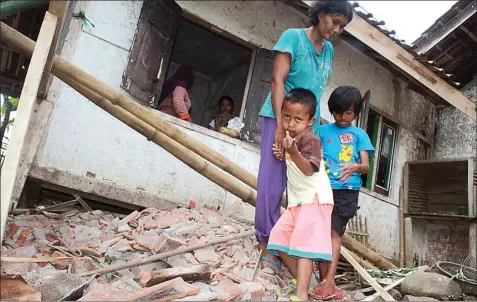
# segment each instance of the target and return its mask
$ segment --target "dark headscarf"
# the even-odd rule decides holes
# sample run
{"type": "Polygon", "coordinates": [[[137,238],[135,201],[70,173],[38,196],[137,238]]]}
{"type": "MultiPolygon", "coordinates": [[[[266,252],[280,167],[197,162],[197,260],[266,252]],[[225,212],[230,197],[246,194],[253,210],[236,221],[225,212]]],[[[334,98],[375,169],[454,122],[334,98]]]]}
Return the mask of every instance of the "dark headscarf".
{"type": "Polygon", "coordinates": [[[162,93],[161,91],[160,101],[164,100],[168,96],[172,93],[177,86],[185,88],[186,90],[192,87],[194,81],[192,68],[182,65],[176,71],[173,76],[166,80],[163,86],[162,93]]]}

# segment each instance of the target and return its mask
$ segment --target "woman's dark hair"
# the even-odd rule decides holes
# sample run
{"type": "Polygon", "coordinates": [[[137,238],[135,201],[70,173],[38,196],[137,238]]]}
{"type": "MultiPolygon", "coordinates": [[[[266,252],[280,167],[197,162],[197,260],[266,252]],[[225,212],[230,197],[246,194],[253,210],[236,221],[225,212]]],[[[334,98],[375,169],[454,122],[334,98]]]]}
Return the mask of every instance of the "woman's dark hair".
{"type": "Polygon", "coordinates": [[[333,91],[329,99],[328,103],[328,107],[331,114],[335,113],[336,114],[341,114],[349,109],[353,106],[356,115],[360,115],[359,114],[362,108],[362,98],[359,89],[349,86],[340,86],[333,91]]]}
{"type": "Polygon", "coordinates": [[[222,96],[219,100],[219,106],[222,102],[222,101],[226,100],[230,102],[232,106],[232,108],[234,107],[234,103],[233,99],[229,96],[222,96]]]}
{"type": "Polygon", "coordinates": [[[345,0],[320,0],[318,1],[314,1],[311,5],[309,9],[309,16],[311,24],[315,26],[319,24],[319,19],[318,17],[320,13],[328,14],[340,14],[346,17],[350,23],[353,18],[353,9],[352,4],[345,0]]]}
{"type": "Polygon", "coordinates": [[[307,89],[301,88],[294,88],[296,89],[291,89],[286,95],[284,99],[284,100],[293,104],[300,104],[309,108],[310,117],[314,117],[314,116],[316,112],[317,105],[317,101],[316,97],[313,92],[307,89]]]}

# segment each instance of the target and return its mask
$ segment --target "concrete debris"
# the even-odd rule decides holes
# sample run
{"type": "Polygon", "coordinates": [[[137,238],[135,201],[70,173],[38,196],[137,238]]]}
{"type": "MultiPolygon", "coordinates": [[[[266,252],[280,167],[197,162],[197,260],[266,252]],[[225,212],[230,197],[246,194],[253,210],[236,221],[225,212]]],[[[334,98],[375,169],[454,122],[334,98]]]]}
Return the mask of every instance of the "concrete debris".
{"type": "Polygon", "coordinates": [[[401,291],[403,294],[421,297],[428,297],[440,300],[461,300],[463,293],[458,283],[445,276],[431,272],[415,272],[406,277],[406,278],[401,285],[401,291]]]}
{"type": "MultiPolygon", "coordinates": [[[[61,300],[76,294],[75,301],[108,301],[153,299],[157,300],[202,301],[222,300],[227,301],[235,299],[248,300],[259,300],[272,297],[276,299],[273,286],[264,286],[262,281],[251,279],[258,256],[255,237],[248,237],[178,255],[156,262],[100,276],[80,277],[78,274],[171,251],[181,247],[205,243],[230,235],[252,230],[253,226],[222,215],[212,208],[198,206],[194,209],[179,208],[168,212],[152,208],[141,211],[135,211],[123,218],[98,210],[64,216],[59,219],[43,212],[32,215],[21,215],[10,217],[7,223],[7,234],[2,247],[2,257],[49,258],[68,257],[64,259],[41,263],[1,261],[1,274],[20,274],[25,280],[19,299],[26,297],[31,300],[61,300]]],[[[2,292],[2,298],[15,296],[2,292]]]]}
{"type": "MultiPolygon", "coordinates": [[[[133,212],[126,216],[113,214],[97,210],[89,212],[57,215],[43,211],[34,215],[28,214],[8,217],[4,242],[1,247],[1,300],[30,301],[50,300],[107,301],[156,300],[165,301],[289,301],[289,296],[277,296],[278,289],[290,283],[292,277],[286,269],[280,269],[276,275],[269,267],[260,268],[259,253],[256,240],[253,236],[235,240],[176,255],[163,260],[102,275],[83,276],[92,271],[114,265],[127,263],[184,247],[207,243],[228,236],[253,230],[253,224],[236,220],[233,209],[222,210],[225,216],[213,208],[199,205],[191,201],[190,208],[179,208],[168,211],[151,208],[133,212]],[[45,262],[39,262],[36,258],[53,258],[45,262]],[[16,257],[32,261],[11,261],[16,257]]],[[[400,286],[388,291],[396,300],[400,300],[403,293],[405,301],[427,301],[463,298],[458,284],[446,277],[437,274],[416,272],[408,276],[400,286]]],[[[338,287],[348,288],[345,297],[349,300],[362,300],[375,292],[372,288],[362,289],[363,285],[350,265],[340,262],[340,272],[336,280],[338,287]]]]}

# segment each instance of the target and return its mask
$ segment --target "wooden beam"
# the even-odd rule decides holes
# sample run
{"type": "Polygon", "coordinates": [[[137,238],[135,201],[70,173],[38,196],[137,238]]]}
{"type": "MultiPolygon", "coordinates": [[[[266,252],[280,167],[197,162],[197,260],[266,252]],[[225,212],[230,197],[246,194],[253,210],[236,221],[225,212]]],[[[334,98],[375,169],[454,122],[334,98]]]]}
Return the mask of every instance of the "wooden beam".
{"type": "Polygon", "coordinates": [[[450,85],[440,78],[434,75],[431,70],[417,60],[408,52],[359,16],[355,15],[352,22],[344,29],[388,60],[398,67],[404,72],[435,93],[445,101],[475,120],[477,119],[476,109],[476,105],[461,92],[450,85]]]}
{"type": "Polygon", "coordinates": [[[405,235],[404,239],[405,243],[405,265],[410,268],[413,267],[413,263],[414,255],[412,237],[413,230],[412,229],[412,218],[407,216],[404,220],[404,227],[405,235]]]}
{"type": "Polygon", "coordinates": [[[51,46],[55,32],[57,23],[57,17],[47,12],[43,22],[41,28],[25,80],[18,107],[16,116],[16,120],[13,126],[11,138],[3,167],[1,173],[1,217],[0,242],[3,242],[4,229],[7,217],[10,210],[10,206],[18,201],[11,198],[15,195],[19,196],[21,195],[14,191],[23,188],[23,185],[19,186],[19,182],[24,184],[28,172],[27,165],[23,158],[25,151],[28,147],[27,131],[34,111],[38,106],[37,99],[37,95],[41,79],[51,46]]]}
{"type": "Polygon", "coordinates": [[[346,248],[342,246],[341,249],[341,254],[365,280],[369,283],[384,300],[385,301],[395,301],[395,300],[388,292],[384,290],[380,284],[372,277],[369,274],[353,257],[350,253],[346,248]]]}
{"type": "MultiPolygon", "coordinates": [[[[391,62],[406,74],[415,79],[421,84],[432,91],[448,103],[475,120],[477,119],[476,104],[469,99],[460,91],[450,85],[442,79],[433,74],[431,70],[414,58],[412,54],[410,53],[387,36],[374,27],[357,14],[354,14],[353,20],[345,27],[345,31],[353,36],[391,62]],[[404,61],[397,56],[405,58],[404,61]]],[[[302,1],[308,4],[312,1],[302,1]]]]}
{"type": "Polygon", "coordinates": [[[419,55],[425,53],[431,49],[467,20],[473,15],[477,12],[477,6],[475,1],[470,1],[468,5],[463,9],[454,17],[450,20],[443,26],[429,37],[428,37],[426,42],[425,42],[416,49],[416,51],[419,55]]]}
{"type": "Polygon", "coordinates": [[[69,8],[71,4],[71,1],[56,0],[52,0],[49,5],[48,12],[56,16],[58,20],[56,27],[56,31],[53,40],[48,59],[45,66],[44,73],[39,89],[38,96],[41,99],[45,99],[54,76],[50,73],[53,62],[54,55],[58,53],[60,49],[61,44],[60,37],[68,14],[67,13],[69,8]]]}

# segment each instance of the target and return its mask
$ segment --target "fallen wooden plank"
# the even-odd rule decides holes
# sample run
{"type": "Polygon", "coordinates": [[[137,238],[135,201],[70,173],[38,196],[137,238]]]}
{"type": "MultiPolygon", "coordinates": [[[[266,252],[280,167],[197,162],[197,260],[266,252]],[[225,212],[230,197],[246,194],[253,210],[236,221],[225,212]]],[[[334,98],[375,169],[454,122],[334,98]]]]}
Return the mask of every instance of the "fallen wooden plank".
{"type": "MultiPolygon", "coordinates": [[[[405,278],[402,278],[387,286],[384,289],[386,292],[395,287],[399,285],[403,282],[405,278]]],[[[373,301],[379,296],[379,292],[378,294],[377,292],[370,296],[369,296],[362,300],[360,301],[373,301]]]]}
{"type": "Polygon", "coordinates": [[[349,252],[353,257],[363,268],[368,269],[377,269],[377,268],[367,261],[361,258],[353,252],[349,251],[349,252]]]}
{"type": "Polygon", "coordinates": [[[27,131],[34,112],[38,107],[37,98],[37,94],[54,35],[56,30],[57,21],[57,17],[47,12],[46,12],[33,53],[23,87],[16,115],[16,120],[13,126],[8,149],[2,169],[1,177],[1,193],[0,242],[3,242],[4,231],[6,220],[12,206],[15,208],[27,177],[33,158],[25,158],[30,138],[27,137],[27,131]]]}
{"type": "Polygon", "coordinates": [[[140,285],[148,287],[155,285],[180,277],[185,281],[205,281],[210,280],[212,275],[209,265],[204,264],[185,267],[177,267],[168,269],[156,270],[149,272],[145,272],[141,274],[140,281],[140,285]]]}
{"type": "Polygon", "coordinates": [[[395,301],[395,300],[388,292],[384,290],[378,282],[372,277],[369,274],[354,258],[350,253],[349,250],[342,246],[341,249],[341,254],[354,268],[376,291],[385,301],[395,301]]]}
{"type": "Polygon", "coordinates": [[[5,262],[25,263],[23,262],[33,263],[54,262],[56,261],[72,259],[72,257],[50,257],[40,258],[20,257],[0,257],[0,261],[5,262]]]}

